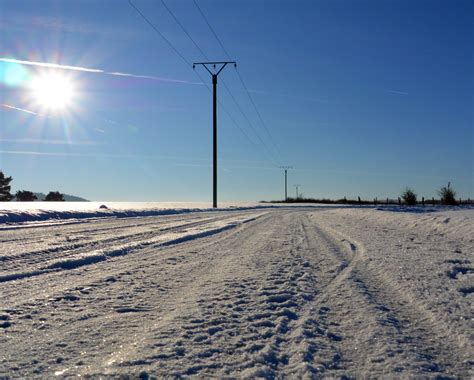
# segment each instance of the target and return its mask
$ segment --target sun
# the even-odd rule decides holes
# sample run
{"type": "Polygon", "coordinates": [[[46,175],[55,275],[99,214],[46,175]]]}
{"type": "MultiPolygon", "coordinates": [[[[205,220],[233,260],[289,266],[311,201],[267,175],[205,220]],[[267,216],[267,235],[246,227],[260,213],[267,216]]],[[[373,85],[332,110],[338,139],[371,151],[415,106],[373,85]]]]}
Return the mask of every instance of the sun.
{"type": "Polygon", "coordinates": [[[52,111],[60,111],[65,110],[70,106],[75,94],[73,82],[69,78],[57,73],[50,73],[41,75],[33,79],[30,86],[33,99],[37,104],[46,109],[52,111]]]}

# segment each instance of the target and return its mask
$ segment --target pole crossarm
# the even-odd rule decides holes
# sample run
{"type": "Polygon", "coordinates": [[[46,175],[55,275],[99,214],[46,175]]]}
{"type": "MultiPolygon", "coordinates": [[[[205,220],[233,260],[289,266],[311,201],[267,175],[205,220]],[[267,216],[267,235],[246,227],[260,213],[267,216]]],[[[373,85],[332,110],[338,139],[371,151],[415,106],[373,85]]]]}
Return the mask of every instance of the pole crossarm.
{"type": "Polygon", "coordinates": [[[237,63],[234,61],[222,61],[218,62],[199,62],[193,63],[193,69],[195,69],[196,65],[201,65],[212,75],[219,75],[221,71],[225,68],[227,64],[233,64],[235,68],[236,66],[237,68],[237,63]],[[217,72],[213,72],[212,69],[216,70],[216,65],[221,65],[219,69],[217,69],[217,72]],[[212,68],[210,70],[209,66],[210,67],[212,68]]]}

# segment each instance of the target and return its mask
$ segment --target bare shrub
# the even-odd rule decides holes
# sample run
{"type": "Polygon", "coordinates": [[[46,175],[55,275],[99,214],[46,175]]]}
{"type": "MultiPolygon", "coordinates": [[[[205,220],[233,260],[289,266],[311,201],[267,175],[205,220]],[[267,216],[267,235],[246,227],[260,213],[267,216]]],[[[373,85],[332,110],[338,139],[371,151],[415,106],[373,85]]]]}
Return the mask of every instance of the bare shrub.
{"type": "Polygon", "coordinates": [[[411,189],[407,187],[402,193],[401,196],[404,201],[405,204],[410,205],[416,205],[417,203],[417,194],[411,189]]]}
{"type": "Polygon", "coordinates": [[[457,203],[455,198],[456,196],[456,192],[450,187],[450,183],[449,182],[447,187],[442,187],[438,192],[442,204],[449,205],[456,205],[457,203]]]}

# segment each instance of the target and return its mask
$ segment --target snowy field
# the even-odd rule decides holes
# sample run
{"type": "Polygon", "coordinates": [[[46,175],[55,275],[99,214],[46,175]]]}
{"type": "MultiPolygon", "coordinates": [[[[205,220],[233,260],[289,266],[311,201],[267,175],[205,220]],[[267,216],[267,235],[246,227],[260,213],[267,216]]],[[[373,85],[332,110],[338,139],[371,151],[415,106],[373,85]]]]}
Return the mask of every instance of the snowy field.
{"type": "MultiPolygon", "coordinates": [[[[49,224],[53,222],[91,218],[109,218],[142,217],[183,214],[194,212],[215,212],[233,210],[266,209],[284,206],[280,204],[245,202],[219,202],[219,208],[213,209],[210,203],[198,202],[1,202],[0,207],[0,224],[20,223],[45,222],[49,224]]],[[[321,205],[290,204],[283,207],[321,207],[321,205]]]]}
{"type": "Polygon", "coordinates": [[[12,207],[0,212],[0,331],[0,378],[95,376],[170,377],[307,378],[320,377],[473,377],[474,209],[416,209],[403,213],[398,208],[308,207],[275,207],[257,208],[252,205],[229,205],[216,213],[206,209],[206,205],[133,208],[109,204],[108,215],[96,215],[99,204],[90,204],[73,209],[20,209],[12,207]]]}
{"type": "MultiPolygon", "coordinates": [[[[38,221],[45,221],[49,222],[53,219],[57,220],[62,219],[73,219],[119,217],[140,217],[178,214],[203,211],[211,211],[212,209],[209,203],[191,202],[3,202],[0,206],[0,224],[5,223],[18,223],[38,221]]],[[[268,205],[246,202],[221,202],[219,209],[244,209],[266,207],[272,207],[268,205]]]]}

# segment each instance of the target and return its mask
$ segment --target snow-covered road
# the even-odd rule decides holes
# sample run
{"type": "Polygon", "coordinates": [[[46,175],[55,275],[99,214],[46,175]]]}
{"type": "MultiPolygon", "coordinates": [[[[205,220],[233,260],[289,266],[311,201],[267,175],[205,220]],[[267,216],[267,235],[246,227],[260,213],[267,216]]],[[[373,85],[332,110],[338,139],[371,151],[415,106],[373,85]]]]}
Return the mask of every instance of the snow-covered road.
{"type": "Polygon", "coordinates": [[[0,377],[100,375],[228,377],[375,376],[472,376],[473,280],[474,210],[433,213],[400,213],[370,209],[331,208],[296,208],[286,209],[231,211],[139,218],[88,219],[41,226],[11,226],[0,230],[0,377]]]}

